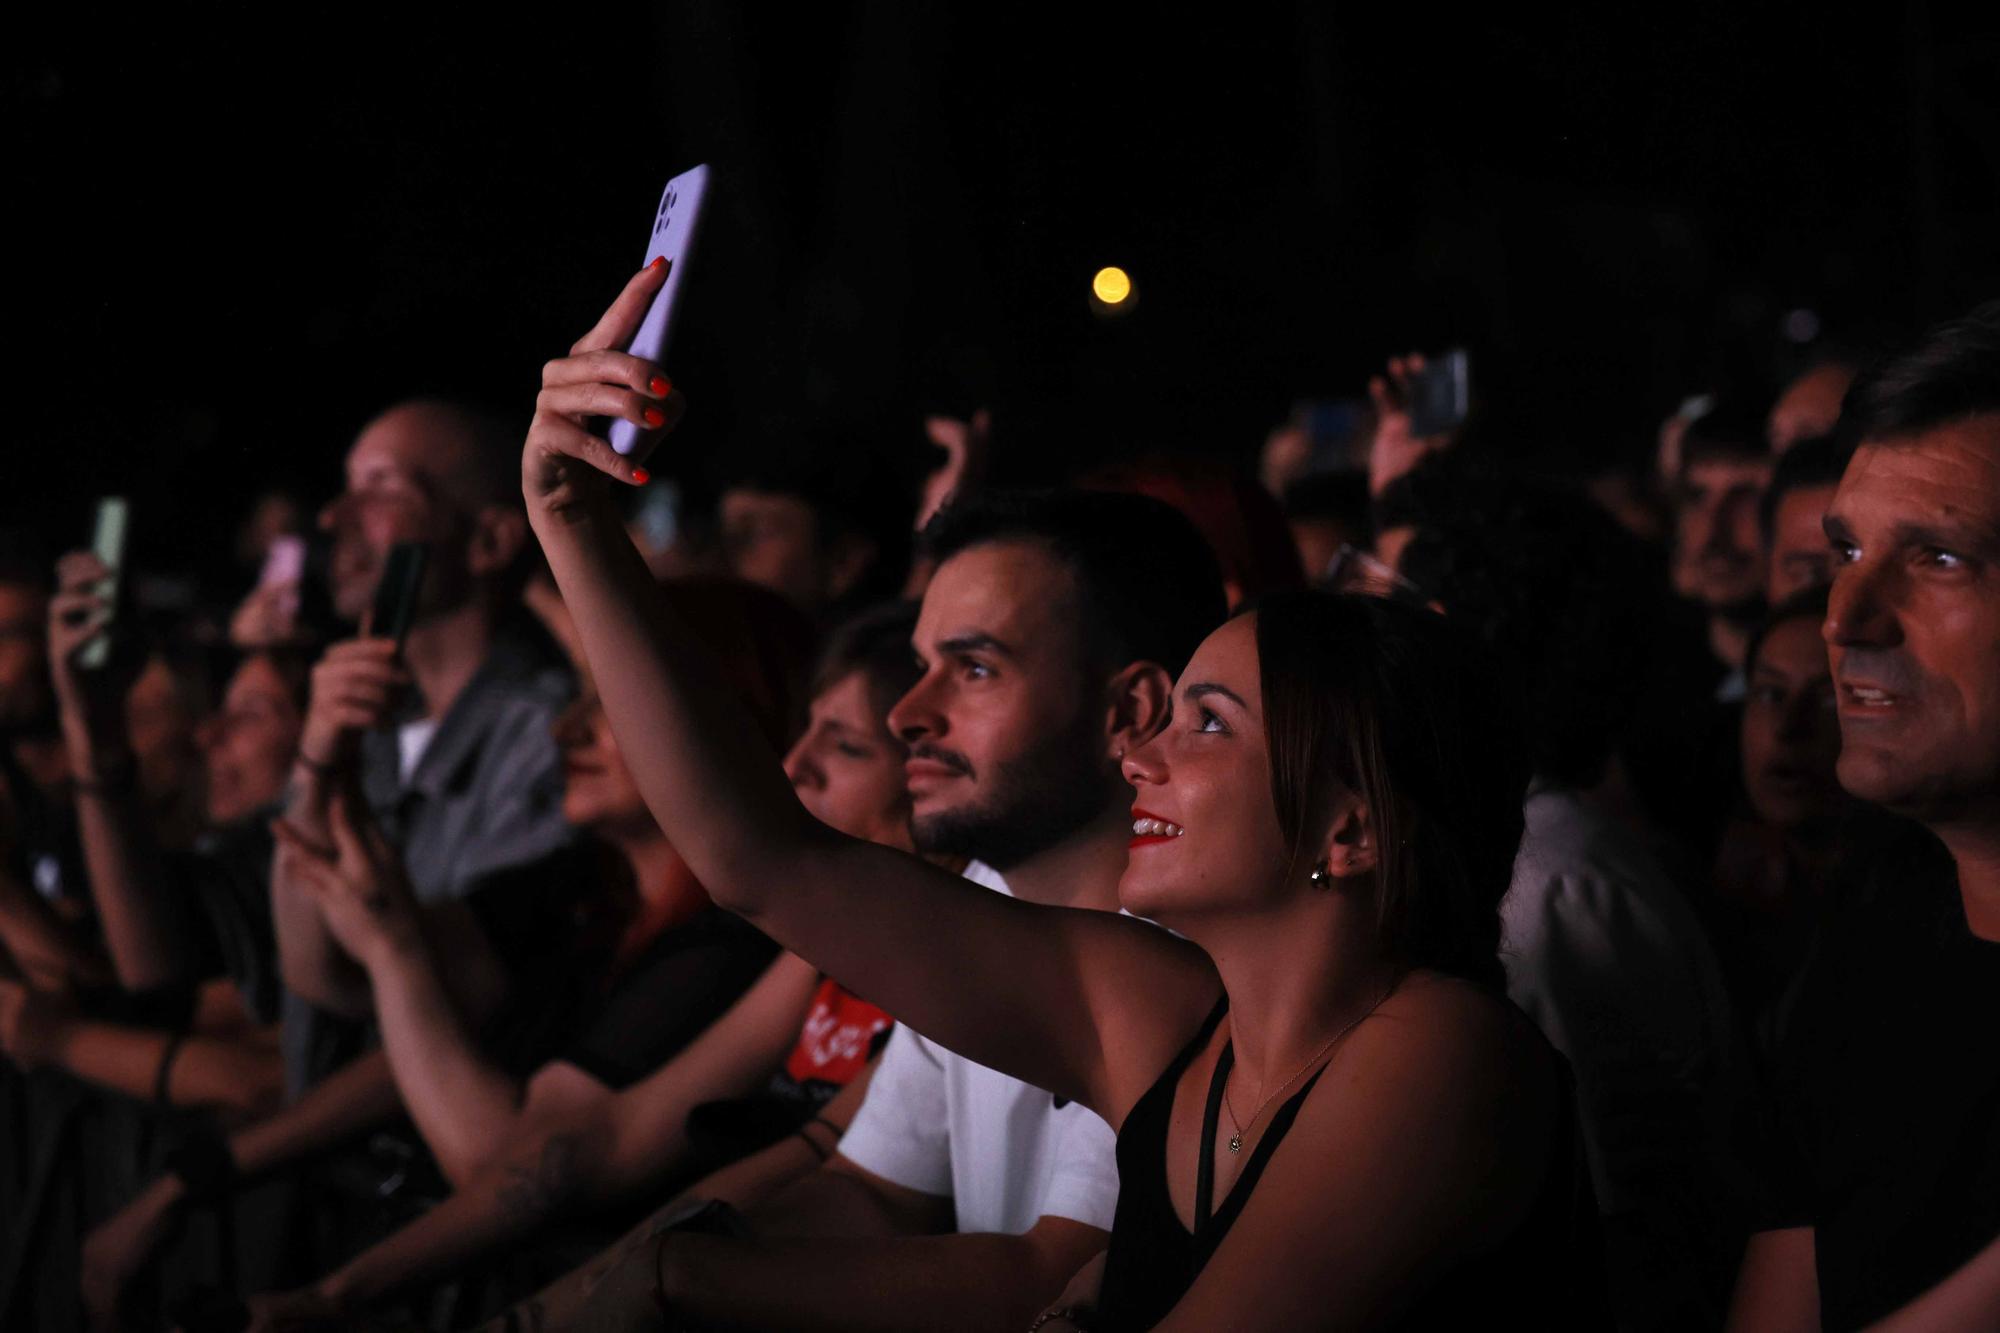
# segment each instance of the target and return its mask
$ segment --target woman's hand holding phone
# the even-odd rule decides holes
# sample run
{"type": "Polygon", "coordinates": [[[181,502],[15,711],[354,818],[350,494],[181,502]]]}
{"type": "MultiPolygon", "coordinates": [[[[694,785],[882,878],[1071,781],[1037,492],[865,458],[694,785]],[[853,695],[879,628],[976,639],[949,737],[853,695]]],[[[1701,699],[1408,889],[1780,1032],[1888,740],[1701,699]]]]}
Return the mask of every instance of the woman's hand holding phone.
{"type": "Polygon", "coordinates": [[[592,473],[601,473],[631,485],[643,485],[649,477],[642,460],[683,415],[686,402],[655,363],[615,349],[628,343],[667,276],[667,264],[659,261],[636,273],[594,328],[573,346],[568,356],[547,363],[523,454],[523,490],[528,505],[569,522],[583,516],[583,506],[600,501],[605,492],[592,473]],[[621,457],[604,439],[590,432],[587,423],[593,417],[624,419],[650,433],[639,449],[621,457]]]}

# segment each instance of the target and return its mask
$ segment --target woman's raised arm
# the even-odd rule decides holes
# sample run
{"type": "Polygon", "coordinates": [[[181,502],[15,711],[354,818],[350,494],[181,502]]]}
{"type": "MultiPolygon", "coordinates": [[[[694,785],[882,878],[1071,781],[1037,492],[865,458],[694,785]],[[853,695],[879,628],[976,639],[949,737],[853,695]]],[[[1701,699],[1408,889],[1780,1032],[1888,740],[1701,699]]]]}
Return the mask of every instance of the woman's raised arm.
{"type": "MultiPolygon", "coordinates": [[[[683,405],[657,366],[621,352],[665,276],[663,270],[642,270],[569,356],[549,363],[523,454],[523,484],[530,517],[571,614],[620,747],[659,825],[715,900],[926,1034],[970,1057],[1112,1115],[1106,1088],[1130,1085],[1122,1069],[1106,1078],[1107,1048],[1121,1060],[1148,1022],[1159,1022],[1168,1052],[1185,1037],[1184,1015],[1158,999],[1179,993],[1205,1005],[1217,991],[1205,957],[1165,933],[1106,913],[1040,908],[1012,901],[904,854],[840,835],[811,818],[706,655],[672,616],[620,520],[605,477],[642,485],[647,473],[585,427],[591,417],[617,416],[658,431],[670,427],[683,405]]],[[[1140,1040],[1141,1091],[1162,1061],[1140,1040]]]]}

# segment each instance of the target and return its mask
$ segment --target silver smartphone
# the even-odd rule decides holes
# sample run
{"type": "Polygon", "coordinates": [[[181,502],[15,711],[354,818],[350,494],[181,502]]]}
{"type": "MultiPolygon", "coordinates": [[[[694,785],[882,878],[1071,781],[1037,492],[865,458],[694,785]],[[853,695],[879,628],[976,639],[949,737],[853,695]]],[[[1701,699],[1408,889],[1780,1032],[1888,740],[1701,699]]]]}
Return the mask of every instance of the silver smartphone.
{"type": "Polygon", "coordinates": [[[96,505],[91,543],[92,551],[110,572],[99,586],[99,593],[113,609],[104,631],[84,645],[78,652],[76,662],[81,669],[93,671],[101,670],[108,664],[120,596],[129,525],[129,502],[122,496],[108,496],[99,499],[96,505]]]}

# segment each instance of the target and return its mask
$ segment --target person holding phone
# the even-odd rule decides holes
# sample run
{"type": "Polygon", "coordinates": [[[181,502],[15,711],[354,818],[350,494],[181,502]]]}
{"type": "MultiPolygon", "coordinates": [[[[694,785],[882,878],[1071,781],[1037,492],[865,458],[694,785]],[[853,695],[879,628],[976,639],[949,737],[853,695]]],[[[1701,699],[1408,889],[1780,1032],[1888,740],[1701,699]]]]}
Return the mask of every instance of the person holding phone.
{"type": "MultiPolygon", "coordinates": [[[[397,543],[424,542],[429,555],[406,643],[366,635],[331,644],[314,669],[309,705],[284,815],[298,831],[326,846],[331,795],[352,772],[406,864],[415,893],[424,902],[456,897],[486,874],[546,854],[570,836],[560,811],[561,765],[550,727],[574,688],[560,657],[519,606],[530,540],[503,450],[507,429],[477,409],[422,399],[393,407],[367,425],[347,453],[345,490],[318,517],[331,539],[328,576],[335,616],[358,627],[371,615],[397,543]]],[[[272,905],[288,998],[285,1027],[288,1090],[295,1096],[363,1048],[363,1036],[332,1013],[361,976],[330,934],[313,900],[278,883],[272,905]]]]}
{"type": "MultiPolygon", "coordinates": [[[[549,363],[521,462],[528,508],[643,793],[718,901],[950,1048],[1094,1109],[1121,1132],[1121,1197],[1095,1327],[1294,1328],[1337,1318],[1441,1322],[1506,1314],[1557,1326],[1591,1315],[1594,1264],[1568,1245],[1577,1210],[1575,1140],[1559,1058],[1499,992],[1498,907],[1519,838],[1525,772],[1503,708],[1437,617],[1386,603],[1298,593],[1228,622],[1203,642],[1172,691],[1134,681],[1101,703],[1113,725],[1101,742],[1139,793],[1120,900],[1180,935],[1106,913],[1075,912],[987,893],[907,857],[836,835],[804,814],[775,765],[746,748],[698,647],[645,593],[647,579],[600,474],[633,484],[636,465],[586,429],[589,416],[672,417],[648,389],[658,368],[620,352],[660,279],[642,270],[570,356],[549,363]]],[[[678,1294],[716,1248],[698,1235],[662,1252],[660,1295],[674,1313],[708,1317],[678,1294]]],[[[911,775],[935,790],[964,775],[918,751],[911,775]]],[[[1004,639],[978,665],[978,680],[1005,679],[1004,639]]]]}
{"type": "MultiPolygon", "coordinates": [[[[566,1105],[510,1135],[508,1147],[436,1208],[305,1289],[253,1299],[260,1314],[348,1315],[464,1266],[468,1259],[532,1240],[551,1223],[570,1224],[550,1244],[571,1241],[597,1217],[663,1181],[683,1181],[693,1172],[746,1153],[685,1191],[683,1198],[724,1200],[745,1209],[819,1166],[851,1119],[893,1020],[796,957],[787,955],[682,1053],[614,1096],[566,1105]]],[[[888,729],[885,716],[915,676],[907,646],[915,608],[900,604],[865,613],[838,632],[819,661],[808,727],[786,756],[785,768],[806,807],[835,829],[909,850],[909,803],[901,773],[906,749],[888,729]]],[[[558,1290],[545,1303],[560,1309],[566,1294],[558,1290]]]]}
{"type": "MultiPolygon", "coordinates": [[[[367,984],[336,999],[350,1018],[371,1018],[382,1033],[383,1050],[357,1059],[279,1113],[208,1144],[208,1170],[172,1169],[93,1235],[88,1294],[93,1307],[109,1313],[128,1280],[188,1204],[225,1201],[236,1184],[333,1148],[360,1127],[354,1106],[371,1108],[373,1121],[404,1109],[447,1183],[466,1184],[506,1158],[523,1137],[588,1114],[677,1054],[763,976],[776,950],[764,936],[711,904],[641,802],[594,696],[587,690],[554,724],[565,773],[562,810],[579,839],[529,864],[494,871],[456,900],[419,904],[393,848],[352,792],[336,793],[330,812],[332,845],[323,847],[280,822],[275,889],[311,896],[367,984]],[[390,1080],[386,1097],[366,1091],[378,1079],[390,1080]]],[[[794,728],[810,631],[776,596],[732,581],[670,584],[660,591],[727,661],[733,692],[767,744],[783,745],[794,728]]]]}

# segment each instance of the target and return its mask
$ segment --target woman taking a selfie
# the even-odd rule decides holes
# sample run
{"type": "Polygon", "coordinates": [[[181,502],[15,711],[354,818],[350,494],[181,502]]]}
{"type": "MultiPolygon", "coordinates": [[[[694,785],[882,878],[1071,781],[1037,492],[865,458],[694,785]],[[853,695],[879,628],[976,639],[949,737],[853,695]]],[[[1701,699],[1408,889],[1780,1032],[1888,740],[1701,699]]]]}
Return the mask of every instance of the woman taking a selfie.
{"type": "Polygon", "coordinates": [[[1170,698],[1124,694],[1110,742],[1137,794],[1122,904],[1185,938],[1106,914],[1039,907],[981,890],[910,857],[837,834],[806,815],[773,758],[754,749],[701,651],[647,592],[651,581],[625,535],[604,476],[642,483],[646,474],[585,428],[596,415],[656,425],[681,407],[655,365],[621,353],[663,277],[643,270],[568,357],[549,364],[522,462],[529,510],[642,793],[715,900],[954,1051],[1096,1109],[1120,1134],[1121,1200],[1100,1290],[1043,1327],[1238,1329],[1441,1327],[1511,1315],[1558,1327],[1590,1315],[1595,1262],[1571,1243],[1580,1204],[1569,1101],[1559,1058],[1500,993],[1497,910],[1519,838],[1526,771],[1500,705],[1438,617],[1380,602],[1297,593],[1227,622],[1201,645],[1170,698]]]}

